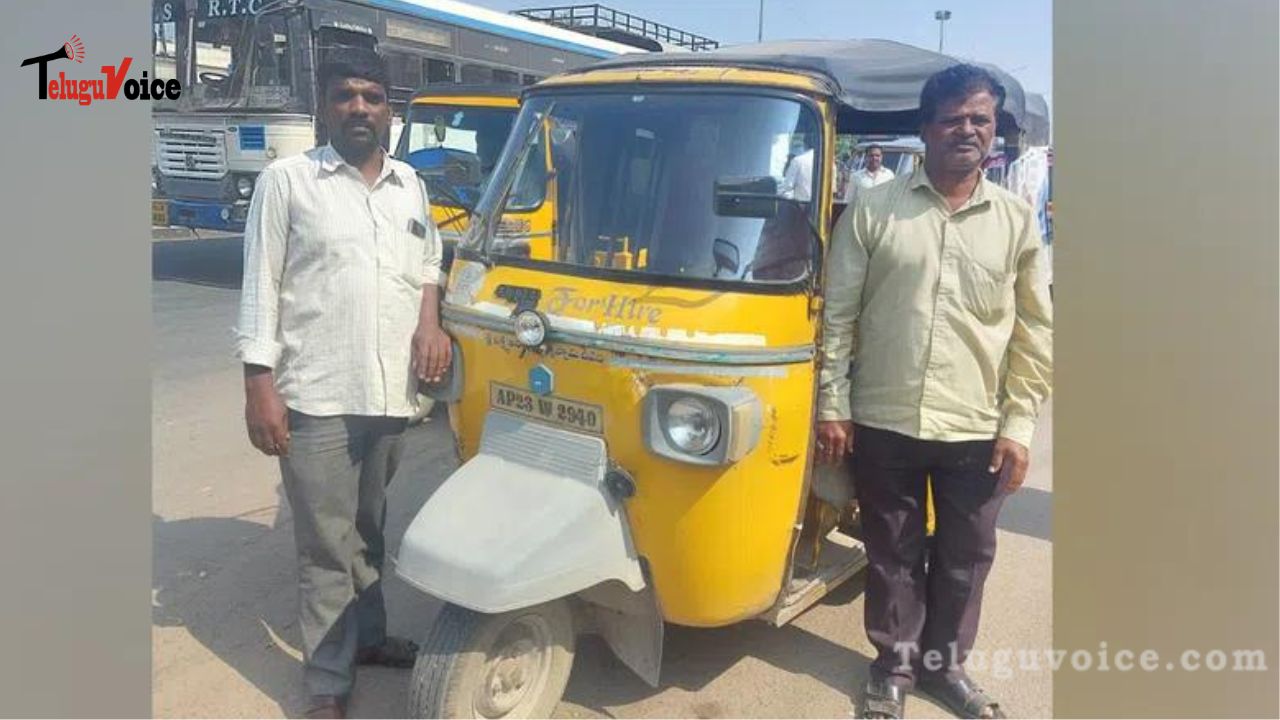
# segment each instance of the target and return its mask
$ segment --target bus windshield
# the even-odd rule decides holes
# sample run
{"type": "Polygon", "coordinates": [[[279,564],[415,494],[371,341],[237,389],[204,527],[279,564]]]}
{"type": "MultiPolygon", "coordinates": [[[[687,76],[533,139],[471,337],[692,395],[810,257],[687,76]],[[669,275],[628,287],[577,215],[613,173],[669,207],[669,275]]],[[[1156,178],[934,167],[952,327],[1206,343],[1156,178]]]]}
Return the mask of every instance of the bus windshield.
{"type": "Polygon", "coordinates": [[[202,19],[197,15],[190,24],[183,22],[176,23],[175,36],[187,43],[175,42],[176,47],[189,46],[190,68],[186,58],[177,58],[177,75],[185,80],[179,108],[187,111],[220,110],[227,109],[296,112],[307,112],[309,108],[310,79],[297,60],[309,45],[304,12],[282,11],[251,16],[247,14],[202,19]]]}
{"type": "MultiPolygon", "coordinates": [[[[166,80],[178,78],[177,59],[177,19],[174,15],[173,3],[169,2],[156,7],[153,22],[153,65],[151,74],[154,78],[166,80]]],[[[170,100],[164,95],[160,95],[152,102],[155,110],[177,110],[178,101],[170,100]]]]}

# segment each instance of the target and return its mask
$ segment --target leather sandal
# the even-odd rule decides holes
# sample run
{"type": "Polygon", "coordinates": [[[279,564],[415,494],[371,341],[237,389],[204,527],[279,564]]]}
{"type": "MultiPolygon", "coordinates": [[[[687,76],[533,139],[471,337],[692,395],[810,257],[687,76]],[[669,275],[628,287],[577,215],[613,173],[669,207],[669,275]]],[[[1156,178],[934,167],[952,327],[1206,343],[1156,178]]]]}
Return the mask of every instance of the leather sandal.
{"type": "Polygon", "coordinates": [[[871,719],[890,719],[897,720],[903,717],[906,693],[904,689],[885,678],[873,678],[869,679],[864,689],[862,698],[863,706],[860,717],[871,719]]]}
{"type": "Polygon", "coordinates": [[[916,687],[929,695],[958,717],[982,720],[1007,717],[1000,705],[988,695],[970,679],[964,676],[957,678],[938,675],[922,677],[916,687]]]}
{"type": "Polygon", "coordinates": [[[330,695],[322,695],[311,698],[311,704],[304,714],[306,718],[340,719],[345,717],[345,703],[343,698],[330,695]]]}
{"type": "Polygon", "coordinates": [[[387,637],[380,645],[364,647],[358,650],[355,661],[359,665],[375,665],[399,668],[410,668],[415,664],[419,649],[416,643],[403,638],[387,637]]]}

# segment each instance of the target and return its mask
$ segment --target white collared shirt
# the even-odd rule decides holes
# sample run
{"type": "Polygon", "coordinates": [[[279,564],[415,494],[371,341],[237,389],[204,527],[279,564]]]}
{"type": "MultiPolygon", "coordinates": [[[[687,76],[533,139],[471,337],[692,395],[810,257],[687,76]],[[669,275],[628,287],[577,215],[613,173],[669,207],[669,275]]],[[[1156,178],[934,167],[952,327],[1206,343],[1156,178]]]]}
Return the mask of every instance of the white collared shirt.
{"type": "Polygon", "coordinates": [[[808,149],[795,156],[785,170],[783,182],[780,188],[780,194],[784,197],[804,202],[809,201],[812,195],[812,184],[814,157],[814,149],[808,149]]]}
{"type": "Polygon", "coordinates": [[[311,415],[326,416],[346,414],[403,417],[413,414],[417,383],[410,366],[412,336],[417,325],[424,284],[441,284],[441,242],[430,215],[426,190],[410,165],[385,156],[382,172],[372,187],[330,144],[273,163],[259,175],[248,214],[244,242],[244,278],[237,335],[237,355],[244,363],[273,367],[276,386],[288,408],[311,415]]]}
{"type": "Polygon", "coordinates": [[[878,170],[873,173],[869,172],[865,167],[858,170],[853,173],[847,188],[845,198],[845,203],[851,203],[857,188],[869,188],[874,187],[894,179],[895,173],[882,165],[878,170]]]}

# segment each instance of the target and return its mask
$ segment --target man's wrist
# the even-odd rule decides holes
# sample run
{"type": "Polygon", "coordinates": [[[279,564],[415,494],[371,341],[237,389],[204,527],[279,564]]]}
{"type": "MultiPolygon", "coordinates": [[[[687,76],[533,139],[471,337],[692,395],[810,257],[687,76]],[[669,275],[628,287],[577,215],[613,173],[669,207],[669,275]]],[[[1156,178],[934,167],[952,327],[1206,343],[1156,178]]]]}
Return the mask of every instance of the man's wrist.
{"type": "Polygon", "coordinates": [[[1025,448],[1029,448],[1034,434],[1036,423],[1035,419],[1023,416],[1009,416],[1002,421],[997,437],[1008,439],[1021,445],[1025,448]]]}
{"type": "Polygon", "coordinates": [[[272,368],[266,366],[253,364],[244,364],[244,379],[246,392],[250,392],[259,391],[267,389],[274,389],[274,372],[272,368]]]}

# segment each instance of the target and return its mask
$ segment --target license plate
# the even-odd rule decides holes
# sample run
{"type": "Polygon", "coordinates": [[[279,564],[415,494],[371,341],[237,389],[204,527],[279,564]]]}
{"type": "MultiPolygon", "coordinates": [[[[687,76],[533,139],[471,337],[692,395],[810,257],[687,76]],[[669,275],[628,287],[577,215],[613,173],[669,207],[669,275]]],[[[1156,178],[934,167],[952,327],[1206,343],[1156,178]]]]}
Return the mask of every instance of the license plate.
{"type": "Polygon", "coordinates": [[[168,209],[168,205],[166,201],[162,200],[153,200],[151,206],[152,226],[169,226],[168,209]]]}
{"type": "Polygon", "coordinates": [[[578,431],[599,435],[603,433],[603,413],[600,406],[573,401],[549,395],[540,395],[509,385],[493,382],[491,386],[491,406],[509,412],[538,421],[578,431]]]}

